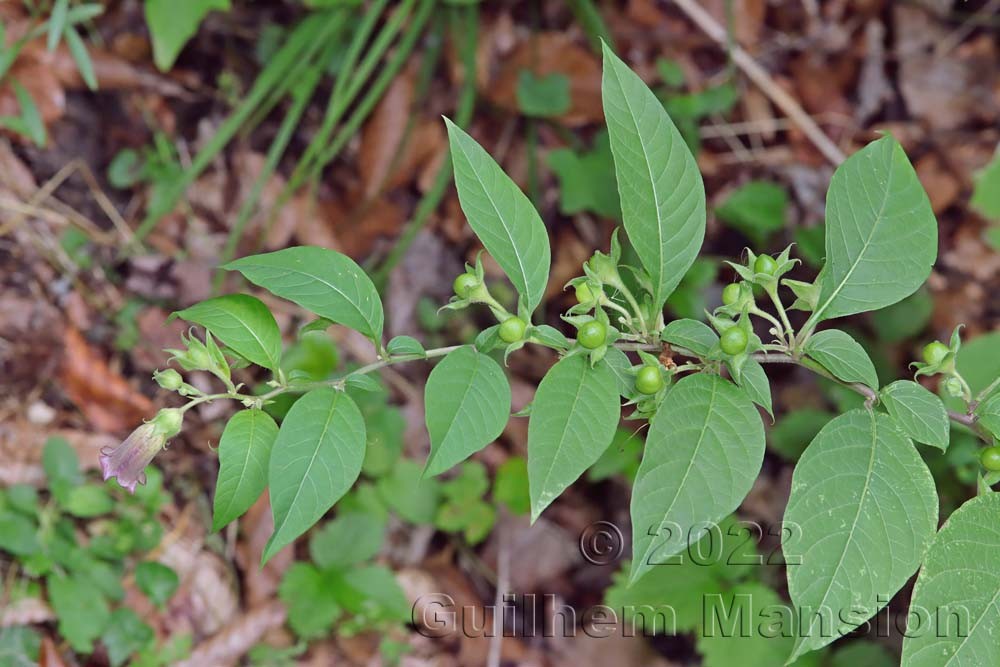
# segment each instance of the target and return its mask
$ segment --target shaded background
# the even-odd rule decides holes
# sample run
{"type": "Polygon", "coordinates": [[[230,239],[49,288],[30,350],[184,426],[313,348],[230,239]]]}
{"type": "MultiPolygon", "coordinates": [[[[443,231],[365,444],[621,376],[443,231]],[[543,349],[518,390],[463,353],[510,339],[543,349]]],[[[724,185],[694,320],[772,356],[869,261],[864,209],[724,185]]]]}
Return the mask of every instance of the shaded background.
{"type": "MultiPolygon", "coordinates": [[[[155,465],[161,472],[138,500],[96,483],[97,450],[115,443],[167,401],[151,379],[186,328],[168,314],[218,293],[249,289],[215,269],[225,259],[304,243],[338,249],[368,268],[384,292],[388,335],[413,334],[430,347],[471,340],[490,321],[483,311],[435,312],[451,294],[451,281],[480,248],[459,207],[451,178],[442,113],[467,128],[531,197],[551,233],[554,267],[543,313],[551,325],[572,301],[561,289],[596,248],[605,250],[620,213],[600,99],[599,39],[606,39],[658,94],[698,158],[708,193],[709,220],[704,252],[667,305],[672,317],[702,317],[734,275],[720,260],[737,258],[744,247],[775,253],[794,241],[804,264],[794,277],[809,280],[822,261],[824,192],[839,159],[886,131],[903,143],[939,217],[940,259],[926,287],[895,307],[845,323],[868,348],[884,380],[901,376],[922,345],[964,323],[971,368],[1000,371],[998,276],[1000,272],[1000,166],[993,157],[1000,137],[1000,2],[813,0],[493,2],[108,2],[53,45],[41,25],[60,2],[0,2],[5,47],[0,78],[0,523],[0,664],[92,665],[135,664],[404,665],[780,665],[789,647],[780,640],[705,638],[690,600],[746,593],[762,605],[785,600],[783,567],[667,569],[628,591],[615,576],[627,554],[597,566],[581,555],[580,538],[596,520],[613,522],[628,539],[628,493],[642,444],[626,423],[608,454],[528,529],[523,474],[527,420],[514,418],[501,438],[441,482],[416,483],[414,471],[428,450],[421,391],[429,366],[409,363],[383,372],[383,391],[360,398],[369,423],[369,459],[346,507],[378,519],[374,544],[348,565],[380,572],[354,588],[363,600],[344,605],[346,579],[329,556],[351,542],[343,523],[323,524],[261,569],[256,565],[272,525],[266,497],[229,530],[209,534],[218,437],[234,405],[200,405],[155,465]],[[523,637],[494,641],[475,632],[428,639],[409,622],[410,606],[422,593],[449,593],[459,605],[492,604],[498,583],[507,592],[549,594],[581,611],[598,604],[676,603],[681,633],[653,638],[523,637]],[[37,530],[38,540],[63,535],[52,565],[29,546],[37,530]],[[100,602],[88,608],[89,590],[77,578],[98,582],[100,602]],[[301,28],[310,20],[329,28],[318,36],[301,28]]],[[[800,371],[780,368],[772,374],[776,414],[762,476],[738,514],[764,528],[757,548],[766,558],[774,550],[794,460],[826,419],[859,399],[800,371]]],[[[302,335],[308,317],[291,304],[253,291],[275,310],[289,350],[283,365],[323,379],[372,358],[368,342],[341,329],[302,335]]],[[[938,481],[945,514],[974,492],[976,447],[957,432],[947,455],[923,451],[938,481]]],[[[874,630],[796,665],[898,664],[899,632],[874,630]]],[[[554,356],[533,347],[510,358],[515,410],[525,406],[554,356]]],[[[486,263],[493,291],[509,303],[515,298],[496,266],[486,263]]],[[[892,620],[906,608],[906,588],[889,608],[892,620]]],[[[238,379],[252,386],[264,379],[243,370],[238,379]]]]}

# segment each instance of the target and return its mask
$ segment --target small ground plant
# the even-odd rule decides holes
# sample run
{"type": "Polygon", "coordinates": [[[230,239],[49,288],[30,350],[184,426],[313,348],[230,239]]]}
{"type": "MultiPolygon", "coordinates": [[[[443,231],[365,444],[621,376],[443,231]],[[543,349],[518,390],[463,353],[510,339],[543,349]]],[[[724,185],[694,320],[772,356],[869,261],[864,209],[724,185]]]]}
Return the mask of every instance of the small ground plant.
{"type": "Polygon", "coordinates": [[[185,411],[208,401],[237,400],[245,408],[230,419],[219,442],[220,469],[214,504],[216,530],[237,518],[269,487],[275,526],[263,561],[307,531],[356,483],[366,457],[366,421],[352,395],[378,386],[369,374],[392,364],[439,358],[426,384],[426,424],[432,446],[422,474],[429,477],[449,470],[498,438],[510,417],[511,393],[502,365],[489,353],[503,351],[503,360],[528,344],[552,348],[560,356],[521,415],[529,417],[527,470],[532,521],[606,452],[623,418],[648,421],[648,434],[632,492],[632,584],[658,565],[668,565],[715,531],[742,502],[759,474],[766,446],[760,408],[772,412],[767,364],[797,364],[864,396],[864,406],[836,417],[821,429],[797,463],[781,536],[789,593],[799,619],[790,662],[832,642],[867,622],[921,568],[910,607],[932,612],[914,617],[902,650],[904,666],[999,664],[1000,578],[988,565],[1000,550],[1000,499],[989,487],[1000,480],[1000,396],[997,379],[975,394],[955,365],[961,337],[928,345],[914,367],[916,376],[939,375],[944,392],[961,407],[950,412],[942,399],[910,379],[881,386],[871,359],[851,334],[825,325],[833,319],[892,306],[922,288],[937,255],[937,224],[927,197],[901,146],[890,136],[879,138],[846,160],[832,177],[827,199],[825,262],[814,283],[789,278],[797,263],[790,247],[775,257],[748,250],[742,262],[729,262],[738,280],[724,289],[722,306],[706,314],[708,324],[688,318],[665,322],[664,306],[698,256],[705,233],[706,200],[697,164],[663,105],[635,73],[604,47],[603,100],[627,240],[637,260],[623,261],[624,240],[616,233],[608,254],[597,250],[570,284],[578,302],[561,317],[576,336],[534,320],[549,279],[549,234],[527,197],[471,136],[447,121],[458,195],[469,224],[519,294],[511,313],[487,290],[481,258],[455,279],[450,309],[485,306],[497,320],[470,344],[428,349],[409,336],[383,341],[383,308],[374,284],[352,259],[331,250],[304,246],[238,259],[223,267],[319,316],[307,329],[316,331],[337,324],[370,338],[378,359],[327,382],[282,371],[282,335],[264,303],[245,293],[216,297],[177,313],[205,330],[203,340],[191,333],[173,355],[182,369],[211,371],[224,390],[203,393],[173,369],[156,373],[158,383],[188,400],[182,407],[164,410],[103,459],[104,475],[132,489],[163,444],[181,430],[185,411]],[[946,450],[952,421],[982,439],[980,495],[957,510],[940,530],[936,486],[915,442],[946,450]],[[269,370],[273,377],[259,393],[234,383],[230,369],[251,364],[269,370]],[[279,427],[264,407],[296,396],[279,427]],[[943,608],[962,616],[957,626],[933,627],[936,618],[955,623],[943,608]],[[792,309],[808,313],[801,326],[793,326],[792,309]]]}

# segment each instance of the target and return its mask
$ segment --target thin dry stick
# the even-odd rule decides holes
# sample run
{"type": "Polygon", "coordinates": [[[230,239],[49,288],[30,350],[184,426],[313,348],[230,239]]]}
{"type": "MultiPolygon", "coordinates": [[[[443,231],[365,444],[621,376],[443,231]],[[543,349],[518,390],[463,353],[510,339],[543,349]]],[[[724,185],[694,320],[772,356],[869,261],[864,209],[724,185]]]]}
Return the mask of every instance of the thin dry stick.
{"type": "Polygon", "coordinates": [[[501,515],[501,521],[497,522],[498,530],[497,579],[493,613],[493,636],[490,641],[487,664],[488,667],[499,667],[501,659],[502,640],[504,631],[504,608],[503,603],[509,584],[510,554],[510,541],[507,526],[503,521],[505,517],[501,515]]]}
{"type": "MultiPolygon", "coordinates": [[[[823,155],[828,160],[836,166],[843,162],[846,157],[840,149],[823,131],[803,109],[795,99],[776,84],[766,70],[738,45],[732,44],[730,56],[735,64],[796,124],[823,155]]],[[[676,5],[705,33],[724,48],[730,47],[726,29],[720,24],[694,0],[673,0],[676,5]]]]}
{"type": "Polygon", "coordinates": [[[983,23],[983,17],[997,13],[1000,8],[1000,0],[992,0],[970,16],[954,31],[939,42],[935,49],[935,56],[939,58],[946,55],[963,41],[978,27],[983,23]]]}

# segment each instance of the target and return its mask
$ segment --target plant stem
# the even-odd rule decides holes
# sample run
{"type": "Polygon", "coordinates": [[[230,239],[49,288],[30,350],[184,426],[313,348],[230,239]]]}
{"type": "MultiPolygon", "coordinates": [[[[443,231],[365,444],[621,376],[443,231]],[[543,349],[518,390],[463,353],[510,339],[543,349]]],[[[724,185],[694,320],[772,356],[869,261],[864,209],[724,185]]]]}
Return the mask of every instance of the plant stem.
{"type": "MultiPolygon", "coordinates": [[[[229,392],[197,396],[179,409],[186,411],[199,404],[218,399],[226,399],[256,402],[260,405],[284,393],[293,392],[301,393],[315,389],[329,387],[342,390],[350,377],[364,375],[397,364],[442,357],[466,345],[453,345],[427,350],[422,354],[412,354],[384,357],[333,379],[297,384],[283,384],[259,396],[239,393],[235,388],[229,392]]],[[[878,400],[878,392],[866,385],[841,381],[812,359],[794,357],[786,352],[774,352],[767,351],[753,353],[750,357],[761,364],[787,364],[800,366],[863,395],[869,408],[878,400]]],[[[967,427],[989,444],[993,441],[978,429],[976,415],[948,410],[950,420],[967,427]]],[[[613,345],[623,351],[661,352],[667,344],[627,342],[618,342],[613,345]]],[[[683,356],[700,359],[699,355],[688,349],[671,345],[670,349],[683,356]]],[[[677,370],[694,370],[697,365],[683,364],[677,370]]]]}
{"type": "Polygon", "coordinates": [[[795,344],[796,342],[794,329],[791,325],[785,309],[777,293],[777,287],[766,290],[771,300],[774,305],[783,325],[785,329],[785,337],[793,353],[796,348],[795,344]]]}

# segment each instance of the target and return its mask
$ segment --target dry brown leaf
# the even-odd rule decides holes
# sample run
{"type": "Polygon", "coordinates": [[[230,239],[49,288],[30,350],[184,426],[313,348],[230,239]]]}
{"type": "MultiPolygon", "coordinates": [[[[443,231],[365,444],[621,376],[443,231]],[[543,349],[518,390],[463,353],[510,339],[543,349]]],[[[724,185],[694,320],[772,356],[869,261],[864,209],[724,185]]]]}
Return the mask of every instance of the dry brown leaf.
{"type": "Polygon", "coordinates": [[[177,664],[176,667],[202,667],[208,665],[219,666],[233,664],[256,644],[269,630],[279,627],[284,623],[286,612],[284,605],[277,601],[256,608],[247,613],[237,617],[209,640],[201,643],[193,650],[189,658],[177,664]]]}
{"type": "Polygon", "coordinates": [[[119,432],[133,428],[144,419],[152,416],[154,405],[148,398],[136,390],[121,374],[112,370],[99,352],[89,344],[75,328],[67,326],[63,338],[65,352],[60,373],[61,389],[97,429],[104,431],[119,432]]]}
{"type": "Polygon", "coordinates": [[[961,184],[948,167],[936,153],[930,153],[919,160],[915,168],[920,181],[928,195],[934,212],[940,213],[953,204],[961,193],[961,184]]]}
{"type": "Polygon", "coordinates": [[[976,39],[943,54],[935,53],[936,45],[950,35],[951,28],[919,8],[903,3],[893,3],[894,32],[897,37],[895,52],[899,65],[898,84],[911,114],[922,120],[931,128],[937,130],[955,129],[973,121],[995,122],[1000,111],[1000,102],[995,93],[1000,83],[1000,72],[996,65],[998,57],[996,46],[987,34],[985,40],[976,39]]]}
{"type": "Polygon", "coordinates": [[[54,613],[44,600],[37,598],[22,598],[14,601],[5,601],[0,609],[0,628],[15,626],[38,624],[48,622],[55,619],[54,613]]]}
{"type": "Polygon", "coordinates": [[[43,636],[39,654],[39,667],[67,667],[54,641],[49,636],[43,636]]]}
{"type": "MultiPolygon", "coordinates": [[[[539,32],[519,44],[512,53],[502,59],[500,69],[494,76],[480,77],[479,84],[480,92],[494,104],[513,113],[519,113],[516,94],[519,74],[522,70],[529,70],[540,76],[558,73],[568,78],[570,85],[570,109],[557,119],[562,123],[573,127],[601,121],[604,117],[600,94],[601,78],[601,67],[596,57],[590,50],[576,42],[567,34],[559,32],[539,32]]],[[[479,58],[491,58],[495,55],[480,50],[479,58]]]]}
{"type": "Polygon", "coordinates": [[[365,195],[369,198],[378,192],[387,178],[390,170],[399,157],[399,150],[411,118],[417,61],[414,60],[412,64],[396,76],[366,123],[361,134],[361,146],[358,160],[362,179],[365,185],[365,195]]]}
{"type": "Polygon", "coordinates": [[[0,460],[4,461],[0,469],[0,487],[15,484],[29,484],[38,485],[44,483],[45,475],[41,465],[41,457],[45,442],[52,437],[64,438],[78,455],[82,467],[86,470],[99,468],[99,454],[101,449],[117,445],[119,441],[113,436],[93,434],[67,429],[43,429],[26,421],[15,420],[7,422],[0,422],[0,460]]]}
{"type": "Polygon", "coordinates": [[[272,533],[274,525],[268,496],[264,493],[238,522],[242,535],[236,549],[236,561],[243,573],[243,593],[247,606],[252,608],[274,598],[282,577],[284,573],[294,560],[294,553],[292,549],[282,549],[276,554],[261,568],[260,563],[264,548],[272,533]]]}

